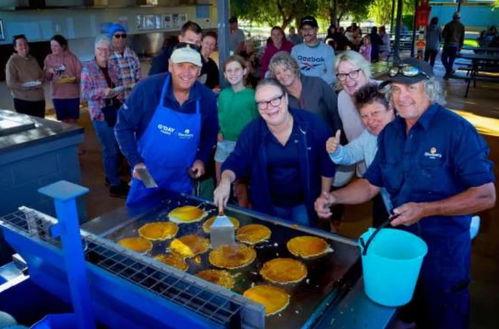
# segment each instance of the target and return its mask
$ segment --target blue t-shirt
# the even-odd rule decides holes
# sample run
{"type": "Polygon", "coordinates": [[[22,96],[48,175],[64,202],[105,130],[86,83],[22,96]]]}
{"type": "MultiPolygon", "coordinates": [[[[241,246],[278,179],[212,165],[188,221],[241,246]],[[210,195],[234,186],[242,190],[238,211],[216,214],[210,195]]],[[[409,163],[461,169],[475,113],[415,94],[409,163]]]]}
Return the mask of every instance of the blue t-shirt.
{"type": "MultiPolygon", "coordinates": [[[[406,124],[404,118],[398,117],[387,125],[378,138],[378,151],[374,160],[364,177],[373,185],[386,188],[391,197],[394,208],[409,202],[428,202],[442,200],[462,192],[472,187],[476,187],[494,181],[494,176],[492,170],[493,164],[488,158],[489,149],[487,145],[470,123],[456,114],[437,104],[432,104],[422,115],[413,127],[406,134],[406,124]]],[[[440,236],[449,236],[469,230],[470,216],[434,216],[424,218],[420,221],[420,225],[412,225],[408,229],[415,232],[421,229],[422,233],[440,236]]]]}
{"type": "Polygon", "coordinates": [[[267,156],[267,164],[269,172],[269,182],[270,192],[272,200],[272,204],[279,207],[292,207],[304,203],[304,190],[303,185],[296,183],[301,181],[300,166],[300,150],[298,146],[299,140],[298,130],[295,124],[293,130],[287,142],[284,146],[273,136],[270,136],[269,143],[265,145],[267,156]]]}

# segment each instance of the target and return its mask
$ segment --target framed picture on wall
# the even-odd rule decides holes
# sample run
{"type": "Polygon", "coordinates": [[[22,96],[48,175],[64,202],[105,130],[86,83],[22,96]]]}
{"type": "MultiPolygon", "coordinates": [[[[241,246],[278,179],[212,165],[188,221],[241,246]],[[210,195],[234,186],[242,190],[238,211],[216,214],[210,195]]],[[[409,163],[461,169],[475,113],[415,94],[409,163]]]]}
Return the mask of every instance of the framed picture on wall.
{"type": "Polygon", "coordinates": [[[5,35],[4,30],[3,21],[4,20],[0,19],[0,40],[5,40],[5,35]]]}

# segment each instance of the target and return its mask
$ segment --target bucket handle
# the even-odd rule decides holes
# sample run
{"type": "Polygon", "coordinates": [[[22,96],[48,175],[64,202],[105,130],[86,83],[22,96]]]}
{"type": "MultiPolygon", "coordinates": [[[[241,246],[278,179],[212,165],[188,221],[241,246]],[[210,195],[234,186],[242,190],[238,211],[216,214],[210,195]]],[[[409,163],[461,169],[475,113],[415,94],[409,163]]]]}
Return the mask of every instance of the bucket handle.
{"type": "Polygon", "coordinates": [[[391,213],[386,221],[382,223],[379,227],[377,227],[373,234],[371,234],[366,243],[362,237],[360,237],[360,243],[363,249],[362,251],[362,255],[365,256],[368,248],[374,238],[379,232],[381,229],[389,225],[392,221],[393,220],[397,218],[401,214],[394,214],[393,212],[389,212],[391,213]]]}

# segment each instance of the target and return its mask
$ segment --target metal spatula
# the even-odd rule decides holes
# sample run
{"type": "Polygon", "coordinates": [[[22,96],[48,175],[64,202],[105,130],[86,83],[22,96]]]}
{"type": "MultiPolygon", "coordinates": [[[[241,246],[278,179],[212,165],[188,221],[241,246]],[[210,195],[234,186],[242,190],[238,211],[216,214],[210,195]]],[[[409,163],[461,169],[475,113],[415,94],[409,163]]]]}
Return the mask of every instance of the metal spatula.
{"type": "Polygon", "coordinates": [[[223,210],[220,210],[213,223],[210,229],[210,241],[213,248],[215,248],[221,245],[234,245],[235,243],[234,237],[235,229],[233,224],[228,217],[224,214],[223,210]]]}
{"type": "Polygon", "coordinates": [[[137,168],[136,171],[146,188],[154,188],[159,187],[150,173],[147,168],[143,167],[145,168],[137,168]]]}

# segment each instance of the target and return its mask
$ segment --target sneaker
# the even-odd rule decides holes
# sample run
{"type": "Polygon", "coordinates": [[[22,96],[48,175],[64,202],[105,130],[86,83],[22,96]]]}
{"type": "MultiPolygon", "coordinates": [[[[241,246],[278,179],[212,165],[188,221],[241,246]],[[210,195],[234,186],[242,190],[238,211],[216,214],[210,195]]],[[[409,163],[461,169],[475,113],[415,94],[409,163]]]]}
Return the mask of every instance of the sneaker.
{"type": "Polygon", "coordinates": [[[128,185],[126,184],[122,184],[118,185],[110,186],[109,191],[109,195],[112,197],[123,198],[124,200],[127,196],[129,189],[128,185]]]}

